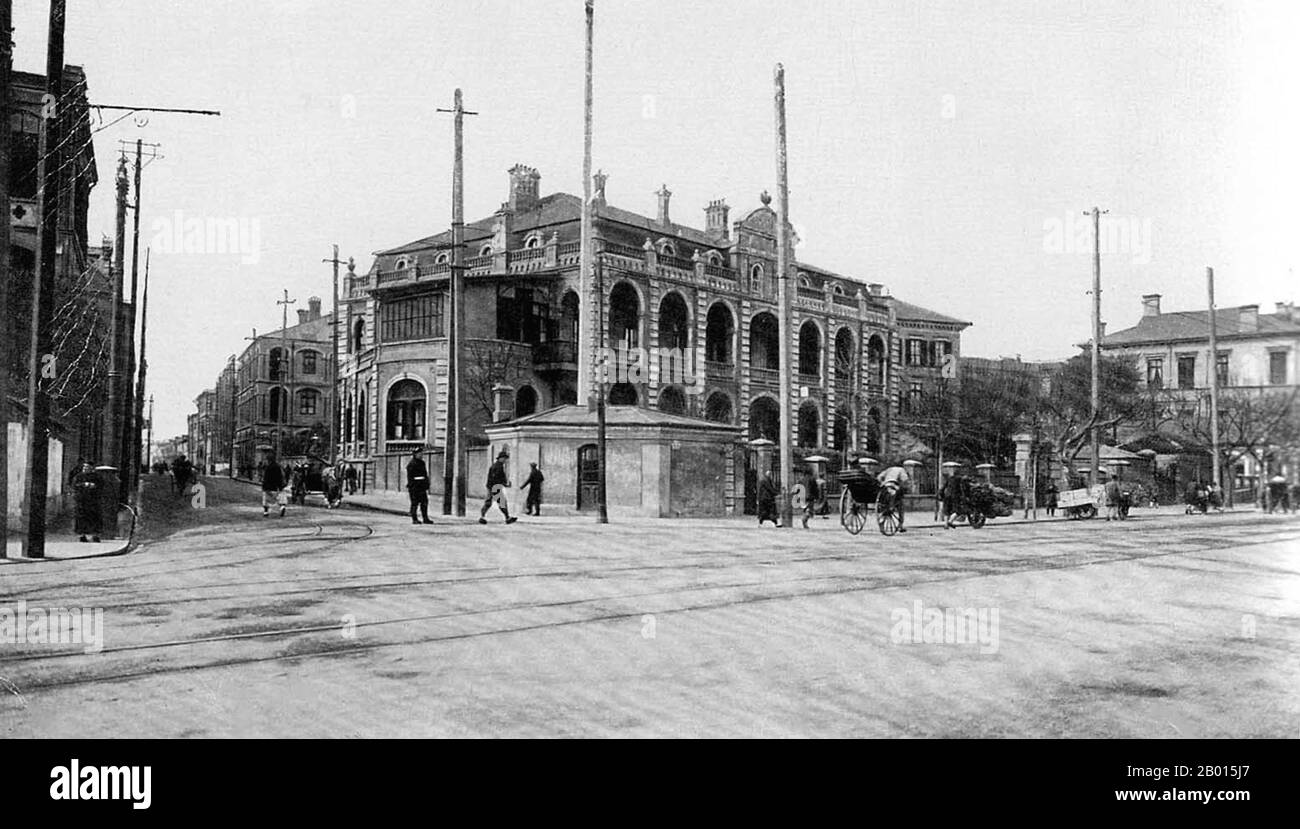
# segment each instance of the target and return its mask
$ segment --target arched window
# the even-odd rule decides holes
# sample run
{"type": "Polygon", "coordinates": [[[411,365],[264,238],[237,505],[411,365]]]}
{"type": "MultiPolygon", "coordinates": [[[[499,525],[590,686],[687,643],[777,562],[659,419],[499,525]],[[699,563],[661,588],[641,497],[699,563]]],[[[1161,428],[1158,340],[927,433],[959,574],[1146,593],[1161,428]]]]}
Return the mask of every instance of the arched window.
{"type": "Polygon", "coordinates": [[[662,255],[675,257],[677,253],[675,246],[671,241],[661,240],[658,245],[658,252],[662,255]]]}
{"type": "Polygon", "coordinates": [[[821,347],[820,330],[813,321],[809,320],[804,322],[800,328],[799,337],[799,373],[812,377],[820,377],[821,355],[821,347]]]}
{"type": "Polygon", "coordinates": [[[300,370],[303,375],[315,375],[318,371],[320,353],[313,350],[305,350],[300,353],[300,370]]]}
{"type": "Polygon", "coordinates": [[[423,387],[416,381],[408,379],[400,381],[393,385],[389,392],[387,410],[387,439],[392,440],[423,440],[425,436],[425,424],[426,396],[423,387]]]}
{"type": "Polygon", "coordinates": [[[780,432],[780,409],[776,401],[769,397],[754,398],[750,405],[749,422],[749,437],[752,440],[761,438],[777,442],[780,432]]]}
{"type": "Polygon", "coordinates": [[[659,311],[659,349],[676,349],[684,353],[690,348],[689,337],[690,323],[686,303],[677,292],[670,292],[663,297],[659,311]]]}
{"type": "Polygon", "coordinates": [[[515,397],[515,417],[521,417],[535,413],[538,405],[538,395],[531,385],[524,385],[517,390],[515,397]]]}
{"type": "Polygon", "coordinates": [[[777,318],[769,312],[762,312],[754,317],[750,325],[750,356],[751,366],[756,369],[780,369],[780,351],[777,318]]]}
{"type": "Polygon", "coordinates": [[[435,259],[435,264],[441,265],[449,263],[450,259],[449,254],[445,252],[442,252],[437,255],[435,259]]]}
{"type": "Polygon", "coordinates": [[[715,302],[709,309],[706,321],[706,361],[729,365],[734,363],[733,351],[735,334],[733,317],[730,309],[725,303],[715,302]]]}
{"type": "Polygon", "coordinates": [[[869,382],[876,387],[883,387],[885,376],[885,345],[883,339],[878,335],[872,335],[868,341],[868,356],[869,382]]]}
{"type": "Polygon", "coordinates": [[[685,415],[687,410],[685,396],[680,388],[673,386],[669,386],[659,390],[657,406],[660,411],[668,414],[685,415]]]}
{"type": "Polygon", "coordinates": [[[710,266],[721,267],[724,262],[722,255],[716,251],[710,251],[707,255],[706,261],[710,266]]]}
{"type": "Polygon", "coordinates": [[[298,413],[301,415],[316,415],[319,409],[321,396],[319,392],[313,389],[303,389],[298,392],[298,413]]]}
{"type": "Polygon", "coordinates": [[[629,383],[624,382],[614,384],[611,388],[608,397],[608,402],[610,406],[633,406],[637,405],[639,397],[635,386],[629,383]]]}
{"type": "Polygon", "coordinates": [[[277,382],[285,380],[287,376],[287,361],[285,358],[285,351],[279,347],[271,348],[268,359],[268,379],[273,382],[277,382]]]}
{"type": "Polygon", "coordinates": [[[639,347],[639,327],[640,319],[639,298],[635,289],[628,282],[619,282],[611,291],[609,299],[610,310],[609,335],[611,347],[630,350],[639,347]]]}
{"type": "Polygon", "coordinates": [[[847,387],[851,385],[856,365],[854,336],[847,327],[841,327],[836,334],[835,341],[835,376],[837,385],[847,387]]]}
{"type": "Polygon", "coordinates": [[[723,392],[713,392],[706,401],[705,416],[707,420],[720,423],[731,424],[733,419],[731,398],[723,392]]]}
{"type": "Polygon", "coordinates": [[[479,252],[479,256],[483,257],[492,255],[492,246],[489,244],[482,246],[479,252]]]}
{"type": "Polygon", "coordinates": [[[367,392],[363,388],[358,395],[355,420],[356,436],[357,441],[364,442],[368,441],[367,424],[367,392]]]}
{"type": "Polygon", "coordinates": [[[764,282],[764,270],[762,264],[754,264],[750,270],[750,291],[756,293],[762,293],[764,282]]]}
{"type": "Polygon", "coordinates": [[[524,245],[525,249],[532,249],[540,247],[542,243],[541,237],[536,234],[531,234],[526,239],[524,245]]]}
{"type": "Polygon", "coordinates": [[[352,334],[352,352],[357,353],[362,350],[365,330],[365,323],[364,318],[358,318],[353,325],[352,334]]]}
{"type": "Polygon", "coordinates": [[[799,407],[798,418],[798,446],[806,448],[817,447],[820,442],[820,417],[816,402],[806,401],[799,407]]]}
{"type": "Polygon", "coordinates": [[[394,265],[394,270],[399,271],[405,270],[408,266],[409,262],[406,257],[399,257],[396,261],[394,265]]]}
{"type": "Polygon", "coordinates": [[[802,288],[812,288],[811,283],[807,275],[801,273],[798,277],[798,286],[802,288]]]}
{"type": "Polygon", "coordinates": [[[565,293],[561,302],[561,316],[560,335],[557,339],[577,344],[580,316],[580,307],[578,295],[575,291],[570,290],[565,293]]]}
{"type": "Polygon", "coordinates": [[[270,391],[268,397],[268,419],[273,422],[279,422],[287,418],[288,413],[287,406],[287,394],[286,390],[280,387],[273,387],[270,391]]]}
{"type": "Polygon", "coordinates": [[[345,399],[342,411],[342,441],[351,442],[355,440],[355,434],[353,428],[354,420],[353,422],[354,410],[352,400],[349,394],[345,399]]]}

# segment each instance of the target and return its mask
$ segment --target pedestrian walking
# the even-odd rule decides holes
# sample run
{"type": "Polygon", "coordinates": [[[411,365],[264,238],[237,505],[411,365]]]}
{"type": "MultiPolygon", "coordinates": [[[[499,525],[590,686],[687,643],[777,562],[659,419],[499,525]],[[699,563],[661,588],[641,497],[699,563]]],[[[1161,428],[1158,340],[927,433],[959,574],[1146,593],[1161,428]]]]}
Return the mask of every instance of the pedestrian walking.
{"type": "Polygon", "coordinates": [[[521,486],[521,492],[525,487],[528,491],[525,502],[525,514],[540,516],[540,508],[542,501],[542,485],[544,481],[544,476],[535,462],[530,462],[530,471],[528,477],[521,486]]]}
{"type": "Polygon", "coordinates": [[[959,472],[954,472],[945,482],[941,495],[942,501],[941,515],[946,529],[954,529],[956,520],[966,514],[968,510],[967,505],[969,497],[970,482],[966,476],[959,472]]]}
{"type": "Polygon", "coordinates": [[[79,542],[88,542],[87,535],[91,536],[92,541],[99,542],[102,529],[102,515],[100,501],[100,479],[92,463],[83,459],[80,468],[75,471],[72,482],[74,490],[75,508],[75,531],[79,536],[79,542]]]}
{"type": "Polygon", "coordinates": [[[486,515],[490,507],[495,503],[505,517],[506,524],[511,524],[517,521],[517,517],[510,517],[505,496],[505,489],[510,486],[505,470],[504,461],[510,456],[504,449],[498,455],[488,472],[486,483],[488,493],[481,508],[479,524],[487,524],[486,515]]]}
{"type": "Polygon", "coordinates": [[[1057,484],[1053,480],[1049,479],[1045,485],[1044,494],[1044,504],[1048,518],[1055,516],[1058,503],[1059,491],[1057,484]]]}
{"type": "Polygon", "coordinates": [[[1105,485],[1104,489],[1106,504],[1106,520],[1119,520],[1121,516],[1120,511],[1121,502],[1123,497],[1120,485],[1117,479],[1112,477],[1105,485]]]}
{"type": "Polygon", "coordinates": [[[278,506],[280,517],[284,517],[286,510],[286,500],[283,490],[286,482],[283,467],[273,461],[269,461],[264,467],[261,484],[263,515],[267,518],[271,506],[278,506]]]}
{"type": "Polygon", "coordinates": [[[344,475],[348,495],[356,494],[358,474],[356,468],[352,463],[347,463],[344,475]]]}
{"type": "Polygon", "coordinates": [[[406,465],[407,485],[410,502],[410,516],[413,524],[433,524],[428,515],[428,494],[430,486],[428,469],[421,455],[421,451],[417,449],[412,452],[411,461],[406,465]],[[417,516],[417,508],[422,516],[422,522],[417,516]]]}
{"type": "Polygon", "coordinates": [[[758,522],[760,527],[769,519],[775,526],[780,527],[777,509],[777,497],[779,493],[779,489],[772,476],[771,471],[765,471],[757,489],[758,522]]]}
{"type": "Polygon", "coordinates": [[[804,477],[803,483],[803,500],[801,522],[803,528],[807,530],[809,519],[814,515],[820,496],[817,478],[809,471],[804,477]]]}

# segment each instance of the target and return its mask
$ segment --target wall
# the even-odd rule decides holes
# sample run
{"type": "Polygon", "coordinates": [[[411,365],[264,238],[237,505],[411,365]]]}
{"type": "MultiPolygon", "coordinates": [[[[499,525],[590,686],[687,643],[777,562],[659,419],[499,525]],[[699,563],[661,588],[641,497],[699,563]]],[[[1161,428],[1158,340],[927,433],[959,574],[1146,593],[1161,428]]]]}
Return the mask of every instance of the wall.
{"type": "MultiPolygon", "coordinates": [[[[10,422],[8,426],[8,452],[7,467],[9,500],[5,526],[11,531],[18,531],[21,527],[21,510],[27,483],[26,465],[27,443],[26,424],[10,422]]],[[[47,518],[52,519],[64,513],[64,484],[69,473],[64,471],[64,445],[59,439],[50,438],[48,451],[49,477],[47,483],[47,518]]]]}

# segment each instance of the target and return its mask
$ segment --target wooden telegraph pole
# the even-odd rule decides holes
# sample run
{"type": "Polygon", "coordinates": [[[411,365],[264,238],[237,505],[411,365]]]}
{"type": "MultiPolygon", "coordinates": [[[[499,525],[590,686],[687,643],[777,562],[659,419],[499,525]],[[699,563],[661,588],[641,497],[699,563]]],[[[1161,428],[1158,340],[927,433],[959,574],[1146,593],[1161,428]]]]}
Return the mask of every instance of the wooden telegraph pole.
{"type": "Polygon", "coordinates": [[[447,416],[444,458],[444,484],[443,515],[452,515],[453,504],[456,516],[465,516],[465,473],[463,459],[463,380],[464,268],[463,142],[463,117],[478,114],[464,110],[461,88],[454,91],[454,102],[452,110],[438,109],[454,114],[454,147],[452,193],[452,260],[450,266],[450,323],[448,333],[448,385],[447,416]]]}
{"type": "MultiPolygon", "coordinates": [[[[0,129],[0,205],[9,205],[9,148],[10,138],[9,93],[12,62],[12,0],[0,0],[0,125],[5,125],[6,129],[0,129]]],[[[0,558],[7,557],[8,517],[8,463],[9,379],[7,367],[0,367],[0,558]]],[[[8,289],[10,274],[10,249],[11,223],[7,218],[0,222],[0,307],[6,315],[9,308],[8,289]]]]}
{"type": "Polygon", "coordinates": [[[339,366],[339,337],[338,333],[339,315],[338,299],[339,293],[338,283],[340,262],[338,245],[334,244],[332,258],[324,261],[332,264],[333,280],[331,337],[332,347],[330,366],[331,370],[331,393],[332,399],[331,444],[330,460],[337,464],[342,457],[341,422],[341,407],[342,396],[339,392],[340,375],[339,366]]]}
{"type": "Polygon", "coordinates": [[[787,150],[784,75],[783,65],[777,63],[775,70],[776,162],[777,170],[777,249],[780,406],[779,458],[781,481],[780,509],[782,527],[793,527],[791,499],[792,483],[791,411],[792,407],[791,370],[791,297],[788,277],[789,259],[787,150]]]}
{"type": "Polygon", "coordinates": [[[39,254],[34,282],[30,338],[27,434],[27,465],[26,556],[34,558],[44,558],[49,467],[50,387],[57,379],[58,367],[51,352],[51,341],[59,220],[59,185],[63,154],[62,123],[65,12],[66,0],[51,0],[49,13],[46,78],[46,97],[39,142],[38,180],[40,189],[39,254]]]}
{"type": "MultiPolygon", "coordinates": [[[[585,7],[586,22],[585,53],[583,189],[583,206],[581,218],[580,255],[580,284],[584,297],[593,297],[598,309],[598,325],[603,343],[603,280],[594,295],[591,291],[594,271],[592,183],[593,101],[594,0],[586,0],[585,7]]],[[[596,386],[597,440],[598,459],[597,468],[597,523],[608,524],[608,513],[606,479],[607,459],[607,440],[605,383],[601,378],[596,386]]],[[[597,370],[596,362],[586,355],[587,372],[597,370]]],[[[587,382],[590,390],[590,375],[583,375],[580,370],[580,383],[587,382]]],[[[580,348],[580,369],[583,361],[581,354],[585,349],[580,348]]],[[[605,370],[602,364],[598,370],[605,370]]]]}
{"type": "Polygon", "coordinates": [[[292,360],[288,351],[287,328],[287,312],[289,304],[294,304],[297,300],[290,300],[287,289],[283,289],[283,299],[276,302],[282,306],[281,352],[280,373],[279,382],[283,384],[280,396],[280,404],[277,410],[275,445],[275,459],[277,463],[284,464],[281,456],[283,428],[287,419],[286,410],[289,406],[291,397],[289,383],[289,372],[292,365],[292,360]]]}
{"type": "Polygon", "coordinates": [[[1093,218],[1094,240],[1092,299],[1091,385],[1091,417],[1092,425],[1090,431],[1091,453],[1090,479],[1089,486],[1096,486],[1099,482],[1099,429],[1097,422],[1100,417],[1100,365],[1101,315],[1100,246],[1100,230],[1099,223],[1100,215],[1107,212],[1095,207],[1090,212],[1093,218]]]}
{"type": "Polygon", "coordinates": [[[1215,311],[1214,274],[1212,267],[1206,267],[1208,299],[1209,339],[1209,359],[1208,368],[1211,412],[1210,416],[1212,460],[1212,480],[1217,490],[1222,493],[1222,478],[1220,454],[1218,388],[1217,320],[1215,311]]]}

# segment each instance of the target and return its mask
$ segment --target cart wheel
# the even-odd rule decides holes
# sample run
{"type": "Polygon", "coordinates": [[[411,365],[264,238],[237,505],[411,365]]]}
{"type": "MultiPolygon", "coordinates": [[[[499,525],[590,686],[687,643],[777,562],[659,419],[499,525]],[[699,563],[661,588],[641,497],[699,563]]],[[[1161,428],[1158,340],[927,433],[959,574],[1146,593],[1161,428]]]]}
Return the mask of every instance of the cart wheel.
{"type": "Polygon", "coordinates": [[[880,532],[886,536],[896,535],[900,525],[897,514],[891,506],[886,503],[887,499],[886,491],[882,490],[877,499],[877,519],[880,532]]]}
{"type": "Polygon", "coordinates": [[[1079,514],[1081,518],[1088,519],[1095,517],[1097,514],[1097,509],[1095,505],[1090,504],[1080,508],[1079,514]]]}
{"type": "Polygon", "coordinates": [[[986,515],[981,512],[973,512],[968,515],[968,522],[973,529],[980,529],[986,524],[986,515]]]}
{"type": "Polygon", "coordinates": [[[842,526],[852,535],[858,535],[866,524],[866,505],[858,502],[854,499],[848,489],[845,489],[841,495],[840,514],[842,526]]]}

